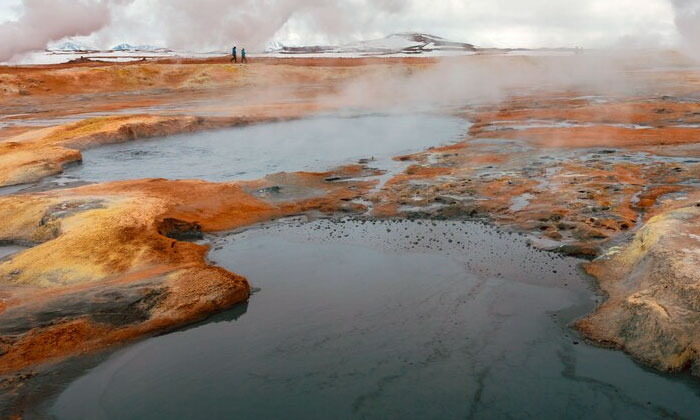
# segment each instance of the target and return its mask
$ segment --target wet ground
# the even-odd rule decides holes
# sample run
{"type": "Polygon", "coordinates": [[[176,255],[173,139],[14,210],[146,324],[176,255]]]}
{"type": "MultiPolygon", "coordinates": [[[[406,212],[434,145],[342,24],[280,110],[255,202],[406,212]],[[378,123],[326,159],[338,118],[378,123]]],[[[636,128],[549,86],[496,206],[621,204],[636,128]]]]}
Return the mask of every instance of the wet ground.
{"type": "Polygon", "coordinates": [[[189,134],[110,145],[84,151],[82,164],[68,169],[58,179],[59,183],[80,181],[99,182],[140,178],[199,179],[210,181],[250,180],[262,178],[269,173],[299,171],[320,171],[358,159],[376,159],[370,163],[374,167],[393,166],[390,159],[396,155],[458,140],[468,128],[466,121],[460,118],[439,115],[421,114],[341,114],[189,134]]]}
{"type": "Polygon", "coordinates": [[[1,243],[0,244],[0,260],[1,260],[6,257],[10,256],[23,250],[27,248],[22,246],[16,245],[5,245],[1,243]]]}
{"type": "Polygon", "coordinates": [[[473,222],[396,221],[392,222],[287,220],[232,234],[212,237],[211,261],[247,277],[258,290],[247,303],[193,328],[147,340],[117,352],[65,389],[49,410],[59,418],[329,418],[593,418],[693,418],[700,409],[700,387],[689,378],[659,374],[638,365],[622,353],[586,345],[568,326],[572,320],[591,311],[597,300],[590,280],[576,271],[579,260],[557,256],[529,247],[526,238],[473,222]]]}
{"type": "Polygon", "coordinates": [[[18,192],[28,187],[27,185],[12,185],[14,186],[0,187],[0,196],[5,195],[10,195],[18,192]]]}

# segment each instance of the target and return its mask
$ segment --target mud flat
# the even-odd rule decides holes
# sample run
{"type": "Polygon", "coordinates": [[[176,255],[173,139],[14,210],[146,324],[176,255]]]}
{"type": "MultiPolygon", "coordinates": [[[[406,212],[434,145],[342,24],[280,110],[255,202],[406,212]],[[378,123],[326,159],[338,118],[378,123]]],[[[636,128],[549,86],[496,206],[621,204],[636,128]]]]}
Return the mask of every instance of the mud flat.
{"type": "Polygon", "coordinates": [[[304,222],[292,219],[229,235],[212,237],[211,261],[245,275],[258,291],[252,295],[248,305],[217,316],[196,327],[147,340],[117,352],[67,387],[46,410],[59,418],[186,418],[190,416],[252,418],[326,418],[329,412],[338,418],[439,418],[548,417],[587,418],[599,416],[647,418],[670,417],[691,418],[700,410],[700,386],[690,378],[665,376],[638,365],[622,353],[588,345],[568,326],[574,319],[592,310],[597,300],[591,280],[577,271],[578,260],[532,249],[525,238],[472,222],[406,221],[382,222],[344,220],[304,222]]]}

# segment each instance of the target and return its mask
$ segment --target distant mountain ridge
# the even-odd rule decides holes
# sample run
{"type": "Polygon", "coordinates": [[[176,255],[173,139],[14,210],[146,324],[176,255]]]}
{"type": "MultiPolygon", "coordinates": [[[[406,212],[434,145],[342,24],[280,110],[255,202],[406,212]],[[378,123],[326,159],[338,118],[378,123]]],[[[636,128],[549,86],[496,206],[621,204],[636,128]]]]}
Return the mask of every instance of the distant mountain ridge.
{"type": "Polygon", "coordinates": [[[149,45],[136,45],[136,46],[126,43],[122,43],[111,48],[111,51],[136,51],[159,52],[167,52],[172,51],[167,48],[158,47],[149,45]]]}
{"type": "Polygon", "coordinates": [[[82,52],[95,51],[98,49],[87,47],[83,45],[74,42],[66,41],[58,44],[51,45],[46,48],[46,51],[53,52],[82,52]]]}
{"type": "MultiPolygon", "coordinates": [[[[57,44],[49,45],[45,50],[49,52],[60,53],[92,52],[104,51],[99,49],[89,47],[70,41],[65,41],[57,44]]],[[[148,45],[133,45],[126,43],[117,45],[108,50],[103,50],[106,52],[147,52],[158,53],[171,52],[172,50],[165,48],[148,45]]]]}
{"type": "MultiPolygon", "coordinates": [[[[534,49],[512,48],[481,48],[469,43],[449,40],[439,36],[417,32],[406,32],[392,34],[383,38],[359,41],[341,45],[288,46],[273,40],[267,43],[264,53],[280,57],[297,55],[338,57],[342,58],[365,57],[389,57],[428,56],[432,57],[456,55],[487,54],[518,54],[522,55],[553,54],[579,54],[583,51],[578,48],[556,48],[534,49]]],[[[159,58],[172,55],[183,56],[208,56],[230,54],[229,48],[204,52],[186,51],[175,51],[168,48],[144,44],[138,45],[123,43],[116,45],[109,49],[101,49],[91,48],[72,41],[66,41],[46,47],[47,55],[56,56],[74,55],[79,56],[95,56],[100,53],[99,59],[112,59],[126,60],[131,57],[144,58],[159,58]]]]}
{"type": "Polygon", "coordinates": [[[421,54],[435,52],[451,51],[472,52],[478,50],[474,45],[467,43],[450,41],[438,36],[420,33],[398,33],[390,35],[385,38],[356,42],[339,46],[311,46],[293,47],[285,46],[278,42],[270,42],[265,52],[269,53],[292,54],[350,54],[373,55],[406,54],[421,54]]]}

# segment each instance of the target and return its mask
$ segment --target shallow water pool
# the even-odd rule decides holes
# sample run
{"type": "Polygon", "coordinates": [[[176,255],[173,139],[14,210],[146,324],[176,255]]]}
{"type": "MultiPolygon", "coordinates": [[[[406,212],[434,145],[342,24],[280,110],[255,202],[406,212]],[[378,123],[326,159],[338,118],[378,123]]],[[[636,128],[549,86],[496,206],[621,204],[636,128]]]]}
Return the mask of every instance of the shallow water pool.
{"type": "Polygon", "coordinates": [[[27,247],[16,245],[4,244],[0,243],[0,260],[20,252],[26,249],[27,249],[27,247]]]}
{"type": "Polygon", "coordinates": [[[428,114],[367,114],[352,116],[326,116],[193,133],[103,146],[83,151],[83,164],[66,169],[59,182],[80,180],[98,182],[144,178],[197,179],[220,181],[257,179],[271,173],[286,171],[321,171],[362,158],[376,158],[375,167],[397,155],[457,140],[468,129],[468,123],[461,118],[428,114]]]}
{"type": "Polygon", "coordinates": [[[68,387],[50,409],[60,419],[179,418],[297,419],[362,418],[454,419],[459,418],[629,418],[694,417],[700,410],[699,388],[695,380],[659,374],[633,362],[622,353],[586,345],[567,325],[593,308],[597,299],[589,282],[577,270],[578,261],[529,248],[525,239],[476,223],[409,221],[392,222],[330,221],[322,220],[309,223],[286,221],[212,239],[211,260],[248,278],[258,290],[247,303],[199,325],[179,332],[149,339],[117,352],[68,387]]]}

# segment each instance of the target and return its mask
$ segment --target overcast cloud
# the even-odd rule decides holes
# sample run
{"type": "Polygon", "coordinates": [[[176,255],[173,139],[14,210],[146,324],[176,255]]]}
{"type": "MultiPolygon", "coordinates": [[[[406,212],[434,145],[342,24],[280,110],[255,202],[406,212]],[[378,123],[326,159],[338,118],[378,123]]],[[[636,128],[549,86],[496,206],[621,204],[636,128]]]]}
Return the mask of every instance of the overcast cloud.
{"type": "Polygon", "coordinates": [[[72,21],[68,24],[49,18],[37,34],[36,28],[23,28],[33,36],[31,45],[41,44],[40,36],[45,35],[45,42],[55,42],[57,37],[68,37],[89,45],[104,48],[120,43],[150,44],[180,49],[200,50],[221,49],[235,43],[258,49],[272,39],[289,45],[310,44],[334,44],[383,36],[394,32],[417,31],[433,34],[486,47],[607,47],[611,46],[664,47],[680,45],[683,39],[700,38],[697,22],[700,16],[700,0],[453,0],[339,0],[331,2],[322,0],[65,0],[58,1],[15,0],[0,0],[0,32],[14,33],[18,43],[22,37],[22,23],[29,21],[36,25],[36,16],[57,16],[72,21]],[[82,24],[76,26],[66,10],[37,13],[32,7],[65,7],[69,3],[75,3],[76,10],[109,9],[109,20],[99,14],[99,21],[91,22],[92,15],[81,15],[82,24]],[[33,20],[22,20],[27,13],[33,13],[33,20]]]}

